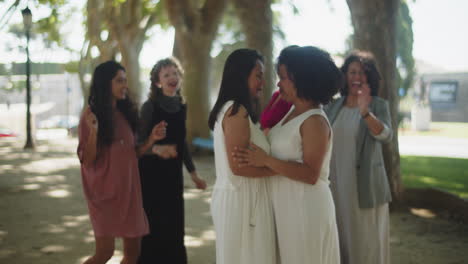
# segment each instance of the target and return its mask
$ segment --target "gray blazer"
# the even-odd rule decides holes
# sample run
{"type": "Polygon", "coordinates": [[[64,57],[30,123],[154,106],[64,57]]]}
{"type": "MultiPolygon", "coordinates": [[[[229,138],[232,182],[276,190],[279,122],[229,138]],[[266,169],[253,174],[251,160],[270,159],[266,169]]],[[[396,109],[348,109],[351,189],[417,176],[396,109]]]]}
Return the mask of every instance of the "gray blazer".
{"type": "MultiPolygon", "coordinates": [[[[358,137],[356,145],[357,156],[356,168],[358,195],[360,208],[373,208],[381,204],[386,203],[391,201],[391,193],[384,165],[382,150],[382,143],[387,143],[391,141],[393,133],[391,126],[391,122],[388,104],[384,99],[377,97],[373,97],[368,109],[383,123],[384,129],[379,135],[373,136],[368,129],[365,121],[361,119],[359,127],[358,137]]],[[[345,102],[346,97],[341,97],[323,108],[328,116],[330,123],[333,124],[345,102]]]]}

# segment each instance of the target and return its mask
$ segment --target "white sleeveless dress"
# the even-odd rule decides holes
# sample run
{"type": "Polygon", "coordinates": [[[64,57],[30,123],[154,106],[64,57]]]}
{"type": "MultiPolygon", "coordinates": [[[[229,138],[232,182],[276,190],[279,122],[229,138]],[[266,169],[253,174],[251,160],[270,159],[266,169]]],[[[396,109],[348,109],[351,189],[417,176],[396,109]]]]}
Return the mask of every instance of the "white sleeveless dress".
{"type": "MultiPolygon", "coordinates": [[[[216,175],[216,180],[212,194],[211,209],[216,235],[216,264],[276,264],[276,241],[271,200],[268,191],[266,178],[251,178],[234,175],[228,163],[228,156],[232,153],[226,153],[225,139],[222,124],[226,111],[233,105],[233,101],[228,101],[218,115],[214,128],[214,144],[216,175]]],[[[250,129],[250,140],[268,153],[270,153],[269,143],[257,124],[253,124],[249,117],[250,129]]]]}
{"type": "MultiPolygon", "coordinates": [[[[286,264],[340,264],[338,235],[335,214],[335,209],[328,178],[332,146],[332,137],[323,162],[320,176],[316,184],[312,185],[290,179],[284,176],[274,176],[269,178],[276,225],[281,263],[286,264]]],[[[311,109],[294,118],[283,125],[284,120],[294,110],[293,106],[287,115],[275,126],[271,129],[268,136],[270,143],[272,156],[282,160],[302,162],[303,157],[300,127],[303,122],[312,115],[320,115],[328,121],[322,109],[311,109]]]]}

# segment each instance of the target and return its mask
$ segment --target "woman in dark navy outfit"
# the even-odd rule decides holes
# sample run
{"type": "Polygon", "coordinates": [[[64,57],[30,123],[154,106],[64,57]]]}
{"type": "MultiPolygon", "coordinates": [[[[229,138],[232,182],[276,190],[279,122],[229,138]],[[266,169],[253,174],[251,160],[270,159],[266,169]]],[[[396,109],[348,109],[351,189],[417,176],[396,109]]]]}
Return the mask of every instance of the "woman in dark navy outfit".
{"type": "Polygon", "coordinates": [[[206,182],[199,178],[195,170],[186,142],[186,128],[185,124],[187,108],[180,94],[180,89],[183,71],[178,61],[174,58],[167,58],[157,62],[151,72],[151,91],[148,99],[143,105],[141,111],[141,128],[139,134],[139,141],[144,142],[150,133],[153,126],[162,121],[167,122],[166,138],[157,142],[147,154],[140,158],[139,165],[141,178],[144,208],[148,217],[150,228],[150,234],[143,237],[141,253],[139,263],[161,263],[184,264],[188,262],[184,242],[184,211],[183,188],[183,173],[182,164],[184,163],[196,187],[200,189],[206,189],[206,182]]]}

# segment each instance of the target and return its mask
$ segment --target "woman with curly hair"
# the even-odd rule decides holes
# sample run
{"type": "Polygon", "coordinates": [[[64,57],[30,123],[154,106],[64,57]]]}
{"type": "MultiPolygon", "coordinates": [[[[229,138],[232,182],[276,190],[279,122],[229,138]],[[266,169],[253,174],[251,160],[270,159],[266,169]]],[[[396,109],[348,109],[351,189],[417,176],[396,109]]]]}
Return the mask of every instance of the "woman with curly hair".
{"type": "Polygon", "coordinates": [[[137,158],[137,154],[146,152],[155,140],[165,137],[165,123],[160,123],[152,128],[151,135],[145,143],[136,148],[134,132],[135,134],[137,123],[137,113],[131,100],[127,95],[128,89],[126,76],[124,67],[113,61],[108,61],[97,66],[94,72],[88,100],[89,105],[84,111],[79,123],[79,143],[77,152],[81,165],[82,182],[96,243],[95,254],[84,262],[86,264],[105,263],[113,256],[115,237],[123,237],[124,255],[121,263],[130,264],[136,264],[140,251],[140,241],[142,236],[148,233],[148,223],[143,208],[137,158]]]}
{"type": "Polygon", "coordinates": [[[374,57],[371,53],[363,51],[353,51],[346,59],[341,69],[346,78],[346,82],[341,89],[341,97],[326,107],[326,111],[332,125],[335,135],[333,143],[335,147],[333,151],[330,169],[331,186],[336,206],[338,228],[340,237],[340,247],[342,263],[347,264],[366,264],[375,263],[386,264],[390,263],[389,242],[389,211],[388,204],[391,200],[391,193],[384,165],[382,145],[390,141],[392,137],[392,133],[390,114],[388,102],[378,96],[380,77],[374,57]]]}
{"type": "Polygon", "coordinates": [[[150,233],[142,238],[142,252],[138,263],[162,263],[183,264],[187,263],[186,249],[184,245],[184,211],[183,188],[183,171],[182,164],[184,163],[196,187],[200,189],[206,189],[206,183],[198,176],[186,143],[186,127],[185,123],[187,107],[180,93],[183,71],[177,59],[173,58],[166,58],[157,62],[151,72],[151,84],[149,98],[141,107],[141,128],[139,132],[139,140],[146,140],[151,134],[151,127],[163,121],[167,123],[167,131],[166,138],[156,141],[152,148],[152,152],[144,154],[139,161],[139,166],[141,174],[144,207],[149,221],[150,233]]]}

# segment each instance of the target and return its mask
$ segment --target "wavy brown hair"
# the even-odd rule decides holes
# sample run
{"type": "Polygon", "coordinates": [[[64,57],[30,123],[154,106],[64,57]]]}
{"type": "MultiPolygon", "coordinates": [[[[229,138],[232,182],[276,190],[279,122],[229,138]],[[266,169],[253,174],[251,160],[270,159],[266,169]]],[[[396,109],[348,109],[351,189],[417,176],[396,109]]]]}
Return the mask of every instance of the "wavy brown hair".
{"type": "MultiPolygon", "coordinates": [[[[167,57],[169,58],[162,59],[157,62],[153,67],[150,74],[150,81],[151,79],[149,98],[154,101],[157,97],[162,95],[162,89],[157,86],[157,84],[160,80],[159,78],[159,74],[163,68],[171,66],[174,66],[177,70],[180,76],[181,76],[181,80],[183,79],[184,71],[182,66],[178,59],[174,57],[167,57]]],[[[180,96],[182,103],[184,103],[184,99],[181,93],[180,88],[177,92],[177,95],[180,96]]]]}

